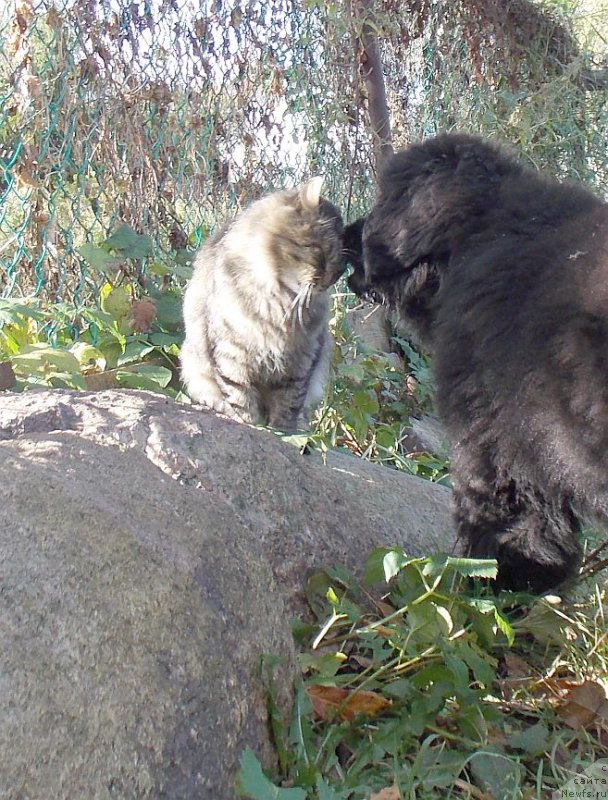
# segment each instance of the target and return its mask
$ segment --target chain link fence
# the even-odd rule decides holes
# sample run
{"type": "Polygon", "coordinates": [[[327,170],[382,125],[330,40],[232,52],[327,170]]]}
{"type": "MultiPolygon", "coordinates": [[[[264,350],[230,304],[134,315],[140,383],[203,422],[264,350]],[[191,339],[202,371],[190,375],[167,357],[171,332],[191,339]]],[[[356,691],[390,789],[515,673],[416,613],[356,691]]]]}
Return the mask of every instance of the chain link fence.
{"type": "MultiPolygon", "coordinates": [[[[86,257],[86,244],[102,242],[123,225],[152,239],[152,251],[141,258],[142,273],[155,264],[175,264],[244,203],[269,189],[290,186],[316,173],[326,177],[325,193],[350,216],[366,207],[373,197],[373,160],[364,86],[361,80],[360,15],[352,13],[356,2],[199,0],[8,0],[0,12],[0,296],[33,295],[80,304],[95,298],[101,277],[86,257]]],[[[605,90],[586,87],[581,77],[590,64],[580,36],[566,21],[528,2],[388,0],[376,4],[375,29],[379,32],[396,145],[455,126],[496,135],[515,144],[535,163],[608,189],[605,136],[608,120],[605,90]]]]}
{"type": "Polygon", "coordinates": [[[323,7],[287,2],[260,3],[196,2],[189,0],[19,0],[3,11],[0,27],[0,283],[3,294],[43,293],[54,299],[84,300],[94,289],[97,277],[78,250],[86,242],[103,240],[122,223],[153,238],[155,259],[170,262],[186,249],[195,247],[222,218],[234,214],[239,205],[271,188],[288,187],[314,173],[326,176],[325,192],[344,206],[346,185],[359,197],[370,179],[366,162],[352,175],[356,137],[342,134],[345,123],[344,97],[337,96],[327,73],[342,66],[333,64],[324,45],[331,34],[323,7]]]}

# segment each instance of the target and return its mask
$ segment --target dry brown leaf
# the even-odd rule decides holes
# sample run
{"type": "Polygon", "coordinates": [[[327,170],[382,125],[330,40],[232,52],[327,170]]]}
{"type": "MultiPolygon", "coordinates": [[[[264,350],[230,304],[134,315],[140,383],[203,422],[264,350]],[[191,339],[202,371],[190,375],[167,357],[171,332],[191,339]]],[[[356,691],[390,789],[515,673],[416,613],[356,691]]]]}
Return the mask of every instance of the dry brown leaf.
{"type": "Polygon", "coordinates": [[[26,188],[38,188],[40,185],[39,181],[33,176],[26,166],[21,165],[16,168],[16,180],[19,185],[26,188]]]}
{"type": "Polygon", "coordinates": [[[378,610],[383,616],[387,617],[395,612],[395,607],[381,600],[376,600],[375,602],[377,606],[378,610]]]}
{"type": "Polygon", "coordinates": [[[145,332],[149,331],[156,314],[156,308],[155,303],[150,299],[145,298],[133,302],[131,309],[131,327],[136,332],[145,332]]]}
{"type": "Polygon", "coordinates": [[[381,790],[377,793],[371,794],[369,800],[401,800],[401,795],[399,790],[397,786],[393,785],[394,786],[387,787],[381,790]]]}
{"type": "Polygon", "coordinates": [[[374,629],[375,633],[384,638],[389,639],[395,635],[395,630],[389,627],[381,625],[377,625],[374,629]]]}
{"type": "Polygon", "coordinates": [[[16,383],[16,378],[11,363],[7,361],[3,362],[0,362],[0,391],[10,389],[16,383]]]}
{"type": "Polygon", "coordinates": [[[506,677],[513,679],[529,678],[531,675],[531,668],[529,664],[517,655],[507,652],[504,656],[504,661],[507,671],[506,677]]]}
{"type": "Polygon", "coordinates": [[[567,725],[575,729],[584,728],[598,718],[608,719],[608,702],[604,688],[601,684],[593,681],[587,681],[571,689],[558,707],[557,712],[567,725]]]}
{"type": "Polygon", "coordinates": [[[363,714],[367,716],[374,716],[390,706],[390,701],[373,692],[350,690],[337,687],[317,685],[307,686],[307,692],[312,704],[316,716],[321,719],[330,719],[336,716],[343,720],[351,720],[358,714],[363,714]]]}
{"type": "Polygon", "coordinates": [[[530,665],[518,656],[511,653],[505,653],[503,660],[505,669],[502,677],[498,681],[502,697],[508,701],[512,699],[519,687],[529,685],[532,679],[531,676],[532,669],[530,665]]]}
{"type": "Polygon", "coordinates": [[[560,700],[566,696],[572,689],[580,685],[580,683],[570,678],[544,678],[537,683],[534,689],[534,696],[540,698],[545,698],[551,700],[560,700]]]}
{"type": "Polygon", "coordinates": [[[62,23],[62,19],[58,11],[52,6],[47,13],[46,19],[47,23],[53,30],[57,30],[61,27],[62,23]]]}

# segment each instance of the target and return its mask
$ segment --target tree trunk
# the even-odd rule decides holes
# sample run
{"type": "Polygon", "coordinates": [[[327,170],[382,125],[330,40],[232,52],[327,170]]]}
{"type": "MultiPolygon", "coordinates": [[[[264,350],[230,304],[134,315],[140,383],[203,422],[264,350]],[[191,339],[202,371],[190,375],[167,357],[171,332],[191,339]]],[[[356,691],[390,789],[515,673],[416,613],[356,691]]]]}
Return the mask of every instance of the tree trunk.
{"type": "Polygon", "coordinates": [[[373,0],[354,0],[352,8],[354,18],[359,22],[360,27],[357,31],[358,56],[361,76],[365,86],[368,100],[368,108],[373,139],[375,164],[377,170],[381,169],[384,162],[393,152],[391,136],[390,121],[382,66],[376,31],[373,0]]]}
{"type": "MultiPolygon", "coordinates": [[[[352,0],[350,10],[355,25],[353,31],[354,46],[360,77],[364,85],[367,98],[369,121],[373,139],[373,151],[376,173],[380,172],[386,160],[393,152],[389,112],[387,102],[383,70],[377,38],[373,0],[352,0]]],[[[373,309],[373,313],[366,312],[358,321],[357,334],[368,347],[386,352],[390,351],[390,325],[386,308],[379,305],[373,309]]],[[[361,98],[360,83],[357,87],[358,106],[361,98]]]]}

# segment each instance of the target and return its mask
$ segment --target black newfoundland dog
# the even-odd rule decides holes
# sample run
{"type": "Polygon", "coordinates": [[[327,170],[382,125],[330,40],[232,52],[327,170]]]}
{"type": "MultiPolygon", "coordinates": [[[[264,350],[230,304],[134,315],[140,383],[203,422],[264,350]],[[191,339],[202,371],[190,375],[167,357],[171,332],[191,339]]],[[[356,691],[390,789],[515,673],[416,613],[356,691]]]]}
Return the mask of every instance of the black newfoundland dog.
{"type": "Polygon", "coordinates": [[[453,480],[458,536],[469,555],[495,557],[499,563],[499,586],[548,590],[576,572],[580,558],[578,516],[608,519],[608,205],[581,186],[557,182],[526,168],[496,146],[477,137],[455,134],[438,136],[393,155],[380,177],[377,201],[368,216],[350,226],[345,233],[345,253],[356,269],[351,281],[358,293],[371,292],[389,304],[417,331],[432,352],[440,412],[453,445],[453,480]]]}

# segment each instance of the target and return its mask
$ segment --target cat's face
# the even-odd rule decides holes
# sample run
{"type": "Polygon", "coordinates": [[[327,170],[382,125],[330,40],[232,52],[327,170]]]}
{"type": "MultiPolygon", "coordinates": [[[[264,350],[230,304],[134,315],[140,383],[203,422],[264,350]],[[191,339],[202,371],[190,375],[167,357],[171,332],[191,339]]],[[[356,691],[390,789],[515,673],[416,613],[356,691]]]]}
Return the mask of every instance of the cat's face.
{"type": "Polygon", "coordinates": [[[295,191],[277,193],[269,197],[268,212],[271,220],[269,245],[280,280],[294,290],[305,285],[311,286],[313,291],[323,291],[331,286],[346,269],[342,252],[342,236],[344,228],[340,211],[330,202],[321,196],[322,178],[313,178],[295,191]]]}

